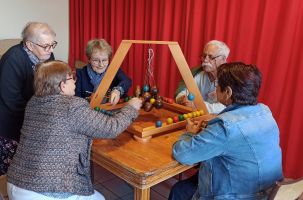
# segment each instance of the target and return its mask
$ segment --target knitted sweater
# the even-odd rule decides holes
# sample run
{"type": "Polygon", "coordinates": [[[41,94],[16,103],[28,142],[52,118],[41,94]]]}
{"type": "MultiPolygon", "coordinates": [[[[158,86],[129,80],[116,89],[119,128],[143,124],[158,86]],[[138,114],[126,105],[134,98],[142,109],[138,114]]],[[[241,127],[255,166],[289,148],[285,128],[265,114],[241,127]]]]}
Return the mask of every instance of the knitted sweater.
{"type": "Polygon", "coordinates": [[[90,150],[93,138],[113,138],[126,129],[139,114],[132,106],[128,105],[121,109],[118,113],[113,116],[108,116],[89,108],[87,101],[78,97],[61,95],[51,95],[53,96],[39,97],[33,96],[26,107],[24,121],[21,133],[20,142],[7,174],[8,182],[25,189],[37,192],[52,192],[56,193],[65,192],[69,192],[78,195],[91,195],[94,191],[90,175],[90,150]]]}

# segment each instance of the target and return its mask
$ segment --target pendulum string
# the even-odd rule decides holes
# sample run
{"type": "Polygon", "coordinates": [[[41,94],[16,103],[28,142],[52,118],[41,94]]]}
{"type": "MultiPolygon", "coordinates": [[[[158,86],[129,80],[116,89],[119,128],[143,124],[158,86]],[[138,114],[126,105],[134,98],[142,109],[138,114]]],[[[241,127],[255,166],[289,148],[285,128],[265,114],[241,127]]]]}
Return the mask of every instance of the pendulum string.
{"type": "Polygon", "coordinates": [[[145,84],[151,86],[156,86],[154,77],[152,63],[153,65],[154,52],[152,48],[151,49],[151,45],[149,45],[148,52],[148,61],[146,70],[145,79],[145,84]]]}

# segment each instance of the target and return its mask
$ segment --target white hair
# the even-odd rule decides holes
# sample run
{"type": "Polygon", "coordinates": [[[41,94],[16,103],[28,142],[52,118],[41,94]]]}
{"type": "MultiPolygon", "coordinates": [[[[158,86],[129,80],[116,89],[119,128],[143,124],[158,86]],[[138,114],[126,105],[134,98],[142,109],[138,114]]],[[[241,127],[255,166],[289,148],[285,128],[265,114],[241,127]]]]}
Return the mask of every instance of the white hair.
{"type": "Polygon", "coordinates": [[[51,35],[54,37],[56,36],[56,34],[53,30],[47,23],[37,22],[30,22],[26,24],[21,34],[23,40],[25,43],[28,39],[29,40],[36,42],[40,39],[40,36],[44,34],[51,35]]]}
{"type": "Polygon", "coordinates": [[[205,46],[205,47],[209,45],[213,45],[218,47],[219,51],[219,54],[223,55],[227,60],[230,50],[229,48],[224,42],[216,40],[212,40],[208,42],[205,46]]]}

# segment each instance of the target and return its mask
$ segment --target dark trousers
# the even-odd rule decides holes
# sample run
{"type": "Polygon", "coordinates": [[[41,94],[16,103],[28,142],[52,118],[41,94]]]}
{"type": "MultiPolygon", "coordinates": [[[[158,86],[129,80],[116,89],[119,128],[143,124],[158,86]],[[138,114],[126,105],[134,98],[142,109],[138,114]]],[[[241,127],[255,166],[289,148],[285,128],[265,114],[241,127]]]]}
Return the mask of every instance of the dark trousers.
{"type": "Polygon", "coordinates": [[[190,178],[177,182],[172,188],[170,192],[168,200],[191,200],[198,187],[198,171],[197,173],[190,177],[190,178]]]}
{"type": "Polygon", "coordinates": [[[18,143],[16,141],[4,138],[0,136],[0,175],[6,174],[8,169],[9,164],[15,153],[17,148],[18,143]]]}

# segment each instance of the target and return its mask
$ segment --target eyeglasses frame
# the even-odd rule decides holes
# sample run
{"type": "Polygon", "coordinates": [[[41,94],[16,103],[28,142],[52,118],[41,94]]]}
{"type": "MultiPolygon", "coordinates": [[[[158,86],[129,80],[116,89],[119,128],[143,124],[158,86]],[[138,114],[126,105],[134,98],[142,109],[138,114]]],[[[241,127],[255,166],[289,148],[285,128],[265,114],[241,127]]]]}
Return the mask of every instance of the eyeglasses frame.
{"type": "Polygon", "coordinates": [[[222,55],[218,55],[213,57],[212,55],[204,54],[206,55],[202,55],[201,57],[204,61],[208,56],[209,61],[212,61],[221,56],[224,56],[222,55]]]}
{"type": "Polygon", "coordinates": [[[48,44],[44,45],[44,46],[39,44],[32,41],[29,41],[32,43],[44,49],[44,51],[49,51],[52,47],[52,49],[56,49],[54,48],[56,47],[58,43],[59,42],[55,41],[50,45],[48,44]]]}

